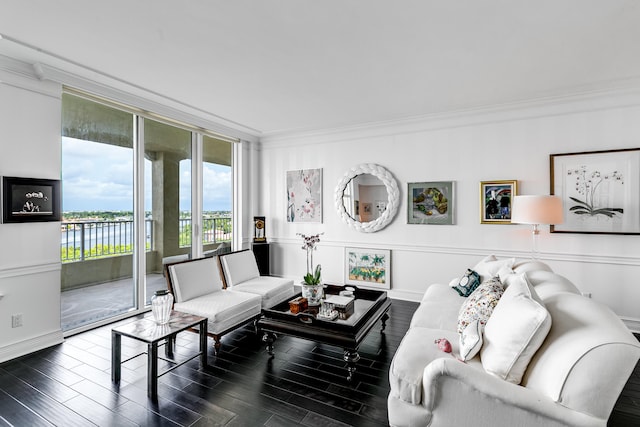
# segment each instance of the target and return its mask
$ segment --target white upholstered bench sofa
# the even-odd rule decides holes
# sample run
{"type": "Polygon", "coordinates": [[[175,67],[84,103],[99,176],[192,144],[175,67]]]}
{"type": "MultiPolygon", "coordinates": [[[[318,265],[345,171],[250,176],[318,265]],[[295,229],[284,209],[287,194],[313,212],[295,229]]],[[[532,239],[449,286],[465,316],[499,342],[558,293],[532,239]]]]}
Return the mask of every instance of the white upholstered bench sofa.
{"type": "Polygon", "coordinates": [[[247,323],[257,320],[261,313],[262,308],[268,308],[293,296],[295,292],[293,280],[269,276],[260,276],[255,258],[251,251],[245,250],[205,258],[182,260],[164,265],[168,287],[174,298],[174,310],[208,318],[208,334],[214,338],[214,347],[217,354],[221,346],[221,339],[223,335],[247,323]]]}
{"type": "Polygon", "coordinates": [[[221,336],[245,324],[257,319],[261,313],[261,299],[258,295],[223,289],[217,260],[213,257],[209,257],[179,262],[165,265],[168,287],[174,296],[174,310],[208,318],[207,327],[208,334],[214,338],[214,347],[216,354],[221,346],[221,336]]]}
{"type": "Polygon", "coordinates": [[[219,255],[221,276],[224,288],[259,295],[262,299],[262,308],[269,308],[277,304],[293,297],[295,293],[294,280],[285,278],[273,276],[261,276],[258,267],[254,254],[251,250],[241,250],[219,255]]]}
{"type": "Polygon", "coordinates": [[[387,400],[390,426],[606,426],[607,420],[620,393],[640,357],[640,344],[617,316],[607,307],[581,295],[576,287],[567,279],[555,273],[544,263],[532,261],[515,264],[514,260],[499,260],[488,256],[474,267],[483,281],[493,276],[501,277],[505,290],[477,338],[472,332],[465,335],[462,349],[458,330],[461,308],[474,295],[462,298],[452,287],[457,280],[448,285],[434,284],[428,288],[392,361],[389,376],[391,390],[387,400]],[[452,353],[444,353],[434,341],[445,337],[452,345],[452,353]],[[478,354],[461,362],[462,351],[469,356],[476,350],[478,354]]]}

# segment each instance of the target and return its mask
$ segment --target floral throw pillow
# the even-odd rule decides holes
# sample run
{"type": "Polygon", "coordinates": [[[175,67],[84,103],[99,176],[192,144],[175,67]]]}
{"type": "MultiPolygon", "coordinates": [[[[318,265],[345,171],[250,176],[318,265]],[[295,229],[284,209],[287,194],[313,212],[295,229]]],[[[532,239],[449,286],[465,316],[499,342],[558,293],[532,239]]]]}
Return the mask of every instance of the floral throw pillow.
{"type": "Polygon", "coordinates": [[[485,281],[477,287],[475,291],[470,295],[460,308],[458,319],[458,333],[461,333],[469,324],[475,320],[479,321],[480,325],[484,326],[488,320],[501,297],[504,292],[504,288],[498,276],[485,281]]]}

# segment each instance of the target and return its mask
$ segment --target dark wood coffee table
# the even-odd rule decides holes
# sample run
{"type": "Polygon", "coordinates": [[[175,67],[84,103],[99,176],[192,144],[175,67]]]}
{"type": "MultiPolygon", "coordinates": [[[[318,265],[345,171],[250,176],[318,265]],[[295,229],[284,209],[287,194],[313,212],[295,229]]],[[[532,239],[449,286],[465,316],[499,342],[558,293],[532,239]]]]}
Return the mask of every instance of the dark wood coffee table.
{"type": "MultiPolygon", "coordinates": [[[[348,371],[347,379],[351,381],[360,357],[357,350],[361,343],[377,321],[382,320],[382,333],[385,328],[391,301],[386,292],[374,290],[356,288],[354,295],[354,312],[347,319],[323,320],[316,318],[318,307],[311,307],[303,312],[294,314],[290,311],[288,301],[278,304],[271,308],[262,310],[262,315],[257,324],[258,330],[263,333],[263,339],[266,343],[269,354],[273,356],[273,349],[277,333],[289,335],[343,348],[348,371]]],[[[337,295],[340,291],[344,290],[344,286],[327,285],[325,289],[325,295],[337,295]]]]}

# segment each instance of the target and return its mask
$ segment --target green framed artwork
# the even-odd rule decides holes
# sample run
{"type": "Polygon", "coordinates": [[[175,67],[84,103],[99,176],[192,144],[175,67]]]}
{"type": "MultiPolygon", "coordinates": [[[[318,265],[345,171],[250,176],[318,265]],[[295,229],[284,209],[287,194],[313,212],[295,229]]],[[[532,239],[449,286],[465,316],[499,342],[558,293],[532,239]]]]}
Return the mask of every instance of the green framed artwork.
{"type": "Polygon", "coordinates": [[[408,183],[408,224],[439,224],[450,225],[454,224],[454,181],[438,181],[432,182],[408,183]]]}
{"type": "Polygon", "coordinates": [[[349,285],[354,285],[361,287],[376,289],[384,288],[389,290],[391,277],[390,266],[391,251],[382,249],[358,248],[347,247],[345,250],[345,283],[349,285]]]}

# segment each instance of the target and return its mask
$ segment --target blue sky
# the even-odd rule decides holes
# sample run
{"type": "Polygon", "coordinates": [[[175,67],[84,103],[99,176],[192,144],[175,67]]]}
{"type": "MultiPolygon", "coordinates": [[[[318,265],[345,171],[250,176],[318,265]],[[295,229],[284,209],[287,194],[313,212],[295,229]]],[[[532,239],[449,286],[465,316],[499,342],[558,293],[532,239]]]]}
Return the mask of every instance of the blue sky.
{"type": "MultiPolygon", "coordinates": [[[[63,137],[62,150],[62,211],[108,210],[117,211],[121,210],[130,211],[133,207],[133,161],[131,149],[100,143],[96,143],[63,137]]],[[[204,169],[203,207],[205,211],[231,210],[231,167],[223,166],[206,163],[204,169]]],[[[181,162],[180,175],[180,210],[189,210],[191,201],[190,194],[191,182],[190,161],[181,162]]],[[[150,161],[145,161],[145,189],[150,189],[151,175],[150,161]]],[[[145,209],[150,210],[151,203],[150,191],[145,191],[145,209]]]]}

